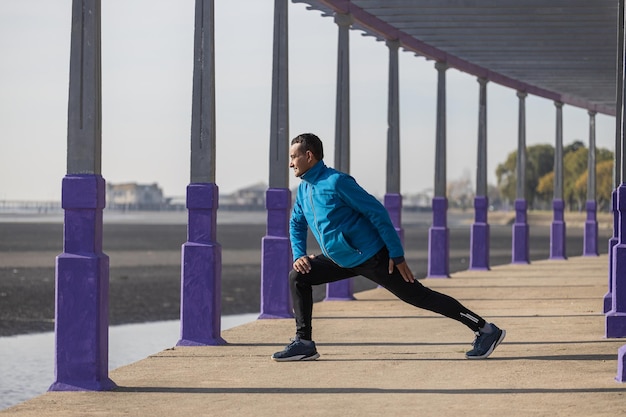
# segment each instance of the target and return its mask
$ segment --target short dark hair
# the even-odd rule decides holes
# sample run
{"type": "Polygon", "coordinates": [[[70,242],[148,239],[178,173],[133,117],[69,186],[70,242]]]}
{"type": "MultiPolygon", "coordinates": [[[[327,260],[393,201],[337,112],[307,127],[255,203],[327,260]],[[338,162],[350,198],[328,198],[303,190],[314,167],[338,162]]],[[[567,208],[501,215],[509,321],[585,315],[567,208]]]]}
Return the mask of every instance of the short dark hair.
{"type": "Polygon", "coordinates": [[[310,151],[317,160],[322,160],[324,156],[323,149],[322,141],[315,134],[309,133],[303,133],[292,139],[291,144],[292,145],[300,143],[304,152],[310,151]]]}

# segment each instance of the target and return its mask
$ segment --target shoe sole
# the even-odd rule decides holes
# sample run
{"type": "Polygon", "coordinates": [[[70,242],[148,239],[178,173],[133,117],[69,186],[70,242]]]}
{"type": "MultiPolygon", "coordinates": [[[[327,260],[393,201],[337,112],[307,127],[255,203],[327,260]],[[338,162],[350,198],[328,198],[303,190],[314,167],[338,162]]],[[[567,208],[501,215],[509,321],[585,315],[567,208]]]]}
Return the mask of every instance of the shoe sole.
{"type": "Polygon", "coordinates": [[[480,356],[470,356],[466,355],[467,360],[468,359],[486,359],[504,339],[506,334],[506,331],[501,329],[501,334],[498,340],[494,343],[492,345],[488,351],[484,354],[480,356]]]}
{"type": "Polygon", "coordinates": [[[315,354],[310,356],[298,355],[293,356],[284,358],[276,358],[272,356],[271,359],[278,362],[302,361],[310,361],[318,359],[320,357],[319,353],[316,352],[315,354]]]}

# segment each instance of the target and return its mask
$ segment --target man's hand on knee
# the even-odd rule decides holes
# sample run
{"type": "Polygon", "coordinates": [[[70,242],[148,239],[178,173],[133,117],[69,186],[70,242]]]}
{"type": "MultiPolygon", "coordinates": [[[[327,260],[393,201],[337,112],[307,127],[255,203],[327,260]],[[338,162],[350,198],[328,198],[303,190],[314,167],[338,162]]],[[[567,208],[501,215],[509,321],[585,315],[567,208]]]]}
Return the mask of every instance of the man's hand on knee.
{"type": "Polygon", "coordinates": [[[310,258],[311,259],[315,258],[315,255],[306,255],[297,259],[293,264],[293,269],[303,274],[310,272],[311,268],[310,258]]]}
{"type": "MultiPolygon", "coordinates": [[[[400,273],[402,277],[405,281],[409,283],[413,283],[415,280],[414,276],[408,265],[406,261],[402,262],[397,265],[395,265],[400,273]]],[[[393,271],[394,265],[394,261],[391,259],[389,259],[389,273],[391,274],[393,271]]]]}

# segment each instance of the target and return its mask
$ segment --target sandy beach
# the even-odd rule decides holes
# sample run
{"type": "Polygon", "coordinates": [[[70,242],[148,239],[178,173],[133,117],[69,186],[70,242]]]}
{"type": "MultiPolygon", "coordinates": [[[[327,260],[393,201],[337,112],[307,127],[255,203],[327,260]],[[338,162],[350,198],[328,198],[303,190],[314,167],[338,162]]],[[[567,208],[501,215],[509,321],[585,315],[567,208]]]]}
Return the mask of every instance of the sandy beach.
{"type": "MultiPolygon", "coordinates": [[[[180,302],[180,266],[181,246],[186,240],[185,215],[167,216],[143,215],[136,213],[128,216],[111,216],[108,222],[105,217],[103,245],[104,251],[110,258],[110,325],[179,319],[180,302]]],[[[54,318],[54,302],[55,258],[63,249],[63,233],[62,216],[46,220],[39,218],[16,221],[5,216],[4,221],[0,216],[0,336],[49,331],[53,330],[54,318]]],[[[265,233],[263,212],[251,215],[225,216],[225,220],[218,224],[217,239],[222,247],[222,314],[228,315],[258,312],[260,308],[261,240],[265,233]]],[[[423,278],[427,275],[428,231],[431,213],[411,213],[404,216],[404,225],[406,257],[416,277],[423,278]]],[[[468,269],[469,255],[471,213],[451,214],[449,219],[450,237],[450,272],[468,269]]],[[[504,219],[494,215],[491,227],[491,241],[490,260],[492,266],[511,263],[511,230],[509,213],[504,219]]],[[[531,261],[549,257],[550,241],[550,227],[530,216],[530,255],[531,261]]],[[[579,212],[578,217],[568,220],[566,249],[568,256],[582,255],[583,231],[579,212]]],[[[608,239],[612,234],[607,215],[599,218],[599,253],[607,253],[608,239]]],[[[371,289],[376,285],[358,276],[354,281],[355,292],[371,289]]],[[[322,285],[315,293],[316,302],[324,298],[325,289],[322,285]]],[[[311,240],[310,251],[316,251],[315,243],[311,240]]]]}

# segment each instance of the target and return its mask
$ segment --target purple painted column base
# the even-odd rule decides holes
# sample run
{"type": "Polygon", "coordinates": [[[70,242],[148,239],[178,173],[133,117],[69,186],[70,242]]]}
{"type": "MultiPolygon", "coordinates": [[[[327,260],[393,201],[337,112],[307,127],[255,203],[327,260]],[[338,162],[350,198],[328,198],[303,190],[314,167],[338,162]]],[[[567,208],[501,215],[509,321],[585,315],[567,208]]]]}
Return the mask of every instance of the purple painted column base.
{"type": "MultiPolygon", "coordinates": [[[[387,193],[384,198],[383,204],[387,211],[404,248],[404,230],[402,227],[402,198],[401,194],[393,193],[387,193]]],[[[379,289],[383,286],[378,285],[379,289]]]]}
{"type": "Polygon", "coordinates": [[[614,249],[618,242],[618,238],[611,238],[608,242],[608,250],[609,258],[608,256],[609,265],[608,272],[609,270],[608,279],[609,284],[608,286],[608,290],[603,299],[603,311],[606,315],[612,308],[612,291],[613,273],[613,269],[612,267],[614,258],[613,257],[614,249]]]}
{"type": "Polygon", "coordinates": [[[290,294],[288,276],[293,264],[288,228],[291,205],[291,193],[289,189],[275,188],[269,188],[266,193],[267,225],[267,234],[262,239],[262,246],[261,309],[260,319],[269,319],[292,318],[293,312],[290,294]]]}
{"type": "Polygon", "coordinates": [[[474,270],[489,270],[490,232],[490,228],[487,220],[489,203],[487,196],[478,196],[474,198],[475,217],[475,221],[472,225],[471,229],[470,244],[470,264],[469,269],[474,270]]]}
{"type": "Polygon", "coordinates": [[[618,313],[611,311],[606,315],[605,326],[605,336],[608,338],[621,338],[626,337],[626,313],[618,313]]]}
{"type": "Polygon", "coordinates": [[[623,383],[626,382],[626,344],[618,349],[618,368],[617,372],[616,381],[623,383]]]}
{"type": "Polygon", "coordinates": [[[611,338],[617,338],[626,337],[626,244],[623,240],[626,235],[626,227],[624,214],[626,214],[626,184],[621,184],[618,188],[618,210],[620,218],[619,225],[619,243],[613,247],[612,280],[612,300],[611,309],[606,315],[605,325],[606,337],[611,338]]]}
{"type": "Polygon", "coordinates": [[[613,228],[613,235],[608,242],[609,272],[608,277],[608,290],[604,297],[604,314],[608,313],[612,307],[612,277],[613,271],[612,267],[613,263],[613,249],[618,242],[619,224],[619,215],[617,203],[617,188],[612,193],[613,228]]]}
{"type": "Polygon", "coordinates": [[[384,205],[386,209],[402,243],[404,246],[404,231],[402,227],[402,194],[389,193],[384,196],[384,205]]]}
{"type": "Polygon", "coordinates": [[[449,278],[449,231],[447,227],[447,199],[444,197],[434,197],[432,201],[433,220],[433,224],[429,230],[429,250],[428,273],[428,278],[449,278]]]}
{"type": "Polygon", "coordinates": [[[176,346],[191,346],[222,345],[227,343],[221,336],[221,245],[216,242],[216,222],[219,196],[218,187],[213,183],[192,183],[187,188],[188,228],[188,240],[182,247],[181,296],[181,337],[176,346]]]}
{"type": "Polygon", "coordinates": [[[583,256],[599,256],[598,247],[598,226],[596,214],[597,212],[597,203],[593,200],[588,200],[586,203],[587,218],[585,223],[584,236],[584,249],[583,256]]]}
{"type": "Polygon", "coordinates": [[[102,233],[103,225],[102,212],[105,206],[105,180],[99,175],[65,175],[62,185],[62,206],[65,211],[64,226],[64,252],[56,258],[55,349],[55,382],[50,386],[49,391],[101,391],[116,389],[116,384],[108,377],[109,273],[109,257],[102,252],[102,233]]]}
{"type": "Polygon", "coordinates": [[[353,278],[348,278],[339,281],[328,283],[326,287],[326,296],[324,301],[350,301],[355,300],[353,293],[353,278]]]}
{"type": "Polygon", "coordinates": [[[626,245],[622,244],[617,244],[613,249],[613,288],[611,308],[605,317],[605,333],[607,338],[619,338],[626,337],[626,278],[626,250],[626,245]]]}
{"type": "Polygon", "coordinates": [[[326,297],[325,297],[324,301],[351,301],[356,299],[353,295],[353,278],[348,278],[340,281],[329,283],[327,285],[326,297]]]}
{"type": "Polygon", "coordinates": [[[565,205],[563,199],[553,199],[553,221],[551,225],[550,246],[550,259],[559,260],[567,259],[566,250],[566,224],[564,220],[564,211],[565,205]]]}
{"type": "Polygon", "coordinates": [[[526,264],[529,263],[529,227],[527,221],[527,208],[526,201],[522,199],[517,199],[515,202],[516,217],[512,232],[512,263],[522,263],[526,264]]]}

